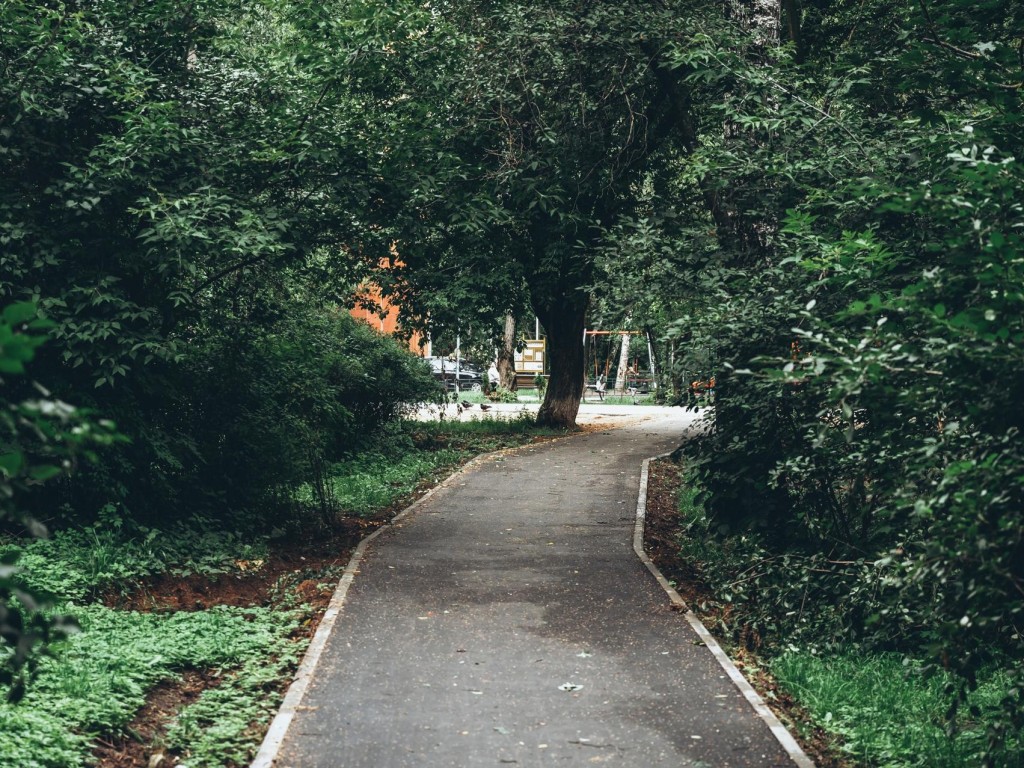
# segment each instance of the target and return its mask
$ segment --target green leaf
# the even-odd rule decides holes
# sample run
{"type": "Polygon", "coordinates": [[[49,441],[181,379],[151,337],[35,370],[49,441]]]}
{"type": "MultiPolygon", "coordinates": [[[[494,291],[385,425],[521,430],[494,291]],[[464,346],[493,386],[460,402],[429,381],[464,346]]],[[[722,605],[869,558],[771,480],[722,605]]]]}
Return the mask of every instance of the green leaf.
{"type": "Polygon", "coordinates": [[[16,451],[0,455],[0,471],[2,471],[9,477],[13,477],[17,475],[24,463],[24,456],[20,451],[16,451]]]}
{"type": "Polygon", "coordinates": [[[31,468],[29,472],[29,477],[34,480],[42,482],[53,478],[61,474],[61,468],[53,465],[39,465],[31,468]]]}
{"type": "Polygon", "coordinates": [[[31,320],[37,313],[37,308],[34,302],[22,302],[7,306],[3,311],[3,318],[8,324],[15,325],[31,320]]]}

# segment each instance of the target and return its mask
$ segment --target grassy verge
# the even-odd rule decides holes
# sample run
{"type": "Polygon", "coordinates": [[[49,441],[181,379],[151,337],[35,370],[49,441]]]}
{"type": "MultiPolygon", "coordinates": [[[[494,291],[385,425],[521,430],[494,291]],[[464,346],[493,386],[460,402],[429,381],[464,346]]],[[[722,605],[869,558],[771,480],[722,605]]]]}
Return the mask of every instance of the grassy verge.
{"type": "MultiPolygon", "coordinates": [[[[843,737],[844,751],[865,765],[916,766],[923,768],[957,768],[980,764],[978,756],[985,746],[987,738],[984,720],[967,714],[959,718],[957,733],[949,735],[944,720],[950,699],[947,688],[953,681],[942,674],[924,675],[920,665],[895,654],[876,654],[846,650],[821,656],[800,652],[787,652],[772,661],[770,667],[778,682],[808,710],[820,726],[843,737]]],[[[979,678],[979,688],[971,694],[971,704],[979,715],[998,707],[1009,682],[998,670],[990,670],[979,678]]],[[[1024,764],[1019,734],[1005,749],[1006,766],[1024,764]]]]}

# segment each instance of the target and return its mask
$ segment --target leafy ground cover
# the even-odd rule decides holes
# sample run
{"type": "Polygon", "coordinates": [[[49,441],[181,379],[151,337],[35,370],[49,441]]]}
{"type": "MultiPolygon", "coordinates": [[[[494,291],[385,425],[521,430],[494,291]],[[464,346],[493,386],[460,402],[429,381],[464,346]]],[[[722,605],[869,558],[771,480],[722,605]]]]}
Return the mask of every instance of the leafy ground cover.
{"type": "Polygon", "coordinates": [[[525,420],[480,420],[465,422],[407,423],[379,443],[377,451],[331,465],[327,473],[340,511],[329,530],[311,529],[286,539],[218,530],[198,519],[163,531],[124,521],[108,508],[95,525],[57,532],[51,539],[2,542],[3,553],[19,552],[26,579],[37,589],[71,597],[55,610],[75,615],[81,630],[51,650],[21,704],[0,704],[0,765],[27,768],[69,768],[94,762],[103,768],[185,765],[196,768],[244,765],[251,759],[330,597],[352,547],[366,533],[463,462],[480,453],[547,439],[559,433],[538,430],[525,420]]]}
{"type": "MultiPolygon", "coordinates": [[[[652,463],[645,547],[691,607],[724,644],[743,671],[820,766],[933,766],[944,767],[982,765],[988,745],[988,729],[1013,681],[994,663],[979,673],[978,685],[958,714],[953,732],[947,717],[954,699],[956,678],[895,652],[869,652],[822,636],[815,639],[813,627],[801,637],[803,643],[763,644],[764,623],[771,621],[771,611],[800,610],[800,605],[757,606],[757,575],[763,563],[752,557],[752,543],[739,537],[721,537],[707,524],[698,487],[684,481],[678,466],[669,460],[652,463]]],[[[1019,734],[1009,734],[999,753],[989,758],[991,764],[1010,767],[1024,765],[1024,743],[1019,734]]]]}
{"type": "Polygon", "coordinates": [[[21,705],[0,705],[0,756],[4,765],[45,768],[84,765],[92,752],[94,734],[118,733],[145,703],[148,690],[161,681],[174,679],[190,668],[212,672],[218,682],[181,710],[156,749],[166,748],[182,756],[191,767],[243,764],[251,753],[251,724],[268,721],[280,701],[279,682],[292,671],[306,644],[292,638],[299,624],[301,612],[267,607],[240,608],[220,606],[197,612],[146,613],[113,610],[97,604],[73,608],[82,628],[42,663],[38,676],[21,705]]]}

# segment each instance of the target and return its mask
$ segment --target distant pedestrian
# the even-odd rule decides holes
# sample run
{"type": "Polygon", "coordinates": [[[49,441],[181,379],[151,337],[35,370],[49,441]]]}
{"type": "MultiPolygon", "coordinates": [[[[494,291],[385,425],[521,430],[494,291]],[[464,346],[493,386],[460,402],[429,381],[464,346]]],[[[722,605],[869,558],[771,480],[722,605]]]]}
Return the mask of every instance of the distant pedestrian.
{"type": "Polygon", "coordinates": [[[602,374],[597,377],[595,385],[595,390],[599,398],[599,400],[603,401],[606,385],[606,377],[602,374]]]}
{"type": "Polygon", "coordinates": [[[489,385],[492,390],[497,388],[500,382],[500,374],[495,362],[492,362],[487,372],[487,374],[489,385]]]}

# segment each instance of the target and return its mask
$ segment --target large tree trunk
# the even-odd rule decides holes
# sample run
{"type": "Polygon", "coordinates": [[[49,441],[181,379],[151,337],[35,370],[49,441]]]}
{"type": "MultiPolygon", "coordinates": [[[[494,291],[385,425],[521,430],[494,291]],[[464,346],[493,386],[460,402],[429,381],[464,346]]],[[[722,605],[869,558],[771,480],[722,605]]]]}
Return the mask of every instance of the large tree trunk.
{"type": "Polygon", "coordinates": [[[587,301],[578,299],[567,300],[556,307],[535,307],[547,333],[547,348],[550,376],[544,399],[537,417],[537,425],[560,428],[574,428],[583,390],[584,367],[585,363],[583,339],[587,301]]]}
{"type": "Polygon", "coordinates": [[[515,364],[516,320],[514,314],[510,312],[506,314],[502,342],[498,353],[497,366],[500,378],[499,386],[514,392],[517,388],[515,364]]]}

